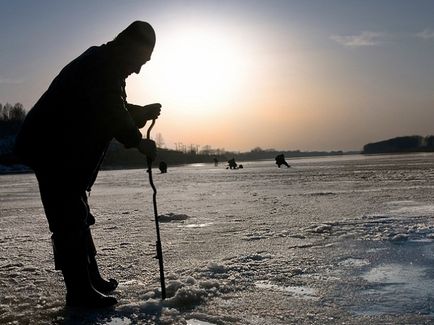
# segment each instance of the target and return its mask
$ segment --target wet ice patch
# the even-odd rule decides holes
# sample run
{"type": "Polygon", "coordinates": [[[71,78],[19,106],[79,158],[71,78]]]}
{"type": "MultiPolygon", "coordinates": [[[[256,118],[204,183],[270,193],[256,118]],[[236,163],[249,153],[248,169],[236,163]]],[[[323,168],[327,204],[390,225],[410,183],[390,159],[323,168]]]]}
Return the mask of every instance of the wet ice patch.
{"type": "Polygon", "coordinates": [[[434,214],[434,205],[420,205],[416,206],[404,206],[390,211],[391,213],[409,215],[430,215],[434,214]]]}
{"type": "Polygon", "coordinates": [[[369,305],[354,310],[358,313],[371,315],[393,313],[409,313],[434,314],[434,302],[432,299],[432,292],[434,292],[434,285],[432,279],[427,278],[427,268],[414,265],[390,264],[386,264],[374,268],[366,272],[362,277],[369,283],[368,288],[363,294],[368,297],[369,305]]]}
{"type": "Polygon", "coordinates": [[[163,222],[184,221],[190,218],[188,215],[184,214],[166,213],[168,214],[160,214],[158,218],[159,222],[163,222]]]}
{"type": "Polygon", "coordinates": [[[388,202],[387,206],[388,206],[389,210],[387,214],[395,215],[414,216],[419,216],[423,215],[428,216],[434,216],[434,204],[428,204],[411,200],[404,200],[402,201],[394,201],[388,202]]]}
{"type": "Polygon", "coordinates": [[[431,233],[430,237],[425,238],[413,239],[409,240],[409,242],[414,243],[432,243],[433,241],[433,237],[431,233]]]}
{"type": "Polygon", "coordinates": [[[402,285],[406,284],[410,278],[420,278],[424,273],[424,269],[420,267],[416,267],[411,265],[404,266],[400,264],[388,264],[375,267],[363,274],[362,277],[369,282],[373,283],[402,285]]]}
{"type": "Polygon", "coordinates": [[[205,223],[196,223],[188,224],[180,226],[178,227],[189,228],[200,228],[207,227],[213,225],[213,222],[209,222],[205,223]]]}
{"type": "Polygon", "coordinates": [[[388,257],[389,263],[382,263],[371,268],[360,274],[361,279],[365,281],[361,286],[355,306],[350,309],[357,314],[368,315],[395,314],[423,314],[434,316],[434,301],[432,293],[434,292],[434,273],[432,270],[432,264],[434,257],[432,251],[433,247],[433,243],[423,243],[406,241],[398,245],[390,243],[388,257]]]}
{"type": "Polygon", "coordinates": [[[255,286],[261,289],[264,289],[276,291],[281,291],[289,294],[293,297],[299,299],[316,300],[320,298],[317,296],[317,292],[315,289],[305,286],[284,286],[273,284],[268,281],[255,281],[255,286]]]}
{"type": "Polygon", "coordinates": [[[410,218],[405,218],[398,216],[390,216],[382,214],[374,214],[372,215],[366,215],[359,219],[349,220],[311,225],[305,229],[306,237],[312,236],[325,235],[342,239],[386,241],[398,242],[430,239],[434,239],[434,226],[433,219],[422,216],[414,216],[410,218]]]}

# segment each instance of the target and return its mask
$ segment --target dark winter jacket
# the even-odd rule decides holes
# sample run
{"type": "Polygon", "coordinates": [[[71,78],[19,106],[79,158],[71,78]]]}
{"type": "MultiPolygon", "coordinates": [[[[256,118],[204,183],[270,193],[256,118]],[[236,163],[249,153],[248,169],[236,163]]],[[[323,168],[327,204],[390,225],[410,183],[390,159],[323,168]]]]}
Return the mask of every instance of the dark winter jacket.
{"type": "MultiPolygon", "coordinates": [[[[110,141],[115,138],[127,147],[134,147],[138,145],[142,136],[137,126],[144,123],[133,120],[126,102],[125,81],[115,65],[108,44],[97,47],[92,47],[66,66],[53,81],[48,89],[29,112],[16,139],[16,153],[25,163],[35,169],[53,170],[53,172],[71,173],[79,184],[87,188],[93,180],[103,155],[110,141]]],[[[138,108],[132,105],[131,109],[138,108]]]]}

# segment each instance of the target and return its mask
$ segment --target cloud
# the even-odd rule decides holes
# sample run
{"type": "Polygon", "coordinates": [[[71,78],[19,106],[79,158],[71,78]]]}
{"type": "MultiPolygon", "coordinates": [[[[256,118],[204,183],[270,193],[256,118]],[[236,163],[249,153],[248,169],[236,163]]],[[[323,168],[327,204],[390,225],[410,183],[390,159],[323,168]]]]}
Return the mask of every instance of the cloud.
{"type": "Polygon", "coordinates": [[[384,33],[368,31],[363,31],[357,35],[344,35],[346,36],[339,35],[331,35],[331,39],[346,47],[355,48],[360,47],[364,47],[377,46],[383,43],[385,37],[384,33]]]}
{"type": "Polygon", "coordinates": [[[430,29],[426,29],[416,34],[416,37],[427,40],[430,39],[434,39],[434,30],[430,29]]]}

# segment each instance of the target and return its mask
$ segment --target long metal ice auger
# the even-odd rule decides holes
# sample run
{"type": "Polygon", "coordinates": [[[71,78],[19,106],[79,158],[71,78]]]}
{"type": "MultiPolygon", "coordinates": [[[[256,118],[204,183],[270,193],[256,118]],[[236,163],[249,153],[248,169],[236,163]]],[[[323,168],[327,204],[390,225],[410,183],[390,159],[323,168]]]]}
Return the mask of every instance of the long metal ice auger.
{"type": "MultiPolygon", "coordinates": [[[[147,158],[149,181],[151,186],[153,190],[153,203],[154,213],[156,232],[157,233],[156,248],[157,253],[156,258],[158,259],[159,263],[161,290],[162,299],[164,300],[166,297],[165,279],[164,272],[163,260],[162,247],[160,237],[160,233],[158,217],[157,206],[156,196],[157,194],[157,190],[153,182],[152,173],[152,159],[147,158]]],[[[151,124],[147,131],[147,139],[150,139],[150,134],[151,130],[155,124],[155,118],[151,124]]]]}

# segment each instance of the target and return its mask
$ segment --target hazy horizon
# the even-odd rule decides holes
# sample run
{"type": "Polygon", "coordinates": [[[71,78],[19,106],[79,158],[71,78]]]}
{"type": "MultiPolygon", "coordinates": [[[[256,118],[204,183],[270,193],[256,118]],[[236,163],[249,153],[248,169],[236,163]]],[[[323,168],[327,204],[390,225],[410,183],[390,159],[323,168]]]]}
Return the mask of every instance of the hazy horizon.
{"type": "Polygon", "coordinates": [[[364,144],[400,136],[433,134],[432,122],[434,118],[434,21],[434,2],[427,0],[415,2],[400,0],[358,1],[354,0],[308,1],[168,1],[157,3],[149,1],[80,1],[68,2],[23,0],[1,2],[0,7],[0,103],[22,103],[27,110],[35,103],[63,67],[89,47],[109,42],[133,20],[145,20],[153,25],[157,34],[157,44],[151,61],[142,68],[141,73],[127,79],[128,100],[134,104],[163,103],[162,113],[153,133],[161,133],[167,147],[174,148],[176,142],[247,152],[255,147],[306,151],[361,150],[364,144]]]}

